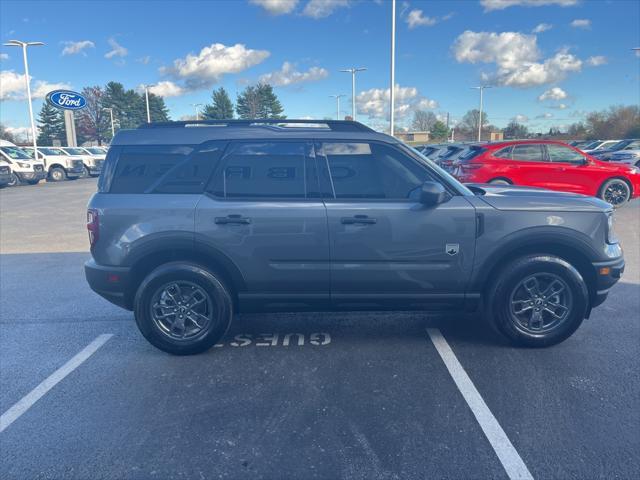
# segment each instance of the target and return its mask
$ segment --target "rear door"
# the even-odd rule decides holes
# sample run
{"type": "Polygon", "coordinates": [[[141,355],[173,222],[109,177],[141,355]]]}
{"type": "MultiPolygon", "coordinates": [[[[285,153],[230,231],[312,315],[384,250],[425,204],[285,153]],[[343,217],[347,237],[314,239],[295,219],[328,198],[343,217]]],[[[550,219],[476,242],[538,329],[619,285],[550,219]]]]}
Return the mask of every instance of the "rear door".
{"type": "Polygon", "coordinates": [[[319,193],[317,172],[311,141],[270,141],[233,142],[228,146],[206,194],[198,204],[196,215],[196,244],[223,254],[238,268],[246,285],[246,291],[239,292],[242,307],[247,309],[262,308],[284,309],[321,308],[329,299],[329,253],[326,210],[319,193]]]}
{"type": "Polygon", "coordinates": [[[428,168],[397,147],[373,142],[354,141],[350,142],[325,142],[318,145],[318,166],[322,169],[323,191],[327,191],[325,202],[327,208],[331,256],[331,288],[333,305],[339,308],[423,308],[436,305],[463,306],[466,285],[470,275],[475,251],[475,210],[463,196],[454,195],[446,202],[435,207],[427,207],[418,202],[419,189],[425,180],[439,180],[428,168]]]}
{"type": "Polygon", "coordinates": [[[515,184],[548,188],[548,182],[553,166],[547,161],[545,151],[541,144],[534,143],[514,144],[511,154],[512,158],[511,167],[511,174],[510,178],[515,184]]]}

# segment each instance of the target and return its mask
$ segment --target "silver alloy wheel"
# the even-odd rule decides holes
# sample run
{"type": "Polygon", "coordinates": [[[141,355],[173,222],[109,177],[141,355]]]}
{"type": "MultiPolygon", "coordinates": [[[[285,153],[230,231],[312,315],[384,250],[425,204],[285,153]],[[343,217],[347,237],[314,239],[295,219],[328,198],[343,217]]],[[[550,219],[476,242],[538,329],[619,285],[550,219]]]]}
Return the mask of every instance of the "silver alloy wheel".
{"type": "Polygon", "coordinates": [[[571,313],[573,302],[573,295],[567,283],[557,275],[550,273],[537,273],[527,277],[518,283],[510,295],[510,313],[516,327],[530,334],[543,334],[555,329],[566,321],[571,313]]]}
{"type": "Polygon", "coordinates": [[[607,202],[614,206],[619,206],[627,201],[630,193],[629,187],[623,180],[617,180],[610,183],[606,188],[603,194],[603,199],[607,202]]]}
{"type": "Polygon", "coordinates": [[[64,178],[63,172],[59,169],[55,168],[51,173],[51,176],[54,181],[62,181],[64,178]]]}
{"type": "Polygon", "coordinates": [[[212,297],[201,287],[194,283],[187,281],[181,280],[168,283],[160,287],[154,294],[151,301],[151,318],[161,332],[173,340],[183,341],[192,339],[208,329],[215,322],[212,297]]]}
{"type": "Polygon", "coordinates": [[[15,173],[12,172],[11,175],[10,180],[8,184],[8,186],[12,187],[15,186],[19,185],[20,181],[18,177],[15,173]]]}

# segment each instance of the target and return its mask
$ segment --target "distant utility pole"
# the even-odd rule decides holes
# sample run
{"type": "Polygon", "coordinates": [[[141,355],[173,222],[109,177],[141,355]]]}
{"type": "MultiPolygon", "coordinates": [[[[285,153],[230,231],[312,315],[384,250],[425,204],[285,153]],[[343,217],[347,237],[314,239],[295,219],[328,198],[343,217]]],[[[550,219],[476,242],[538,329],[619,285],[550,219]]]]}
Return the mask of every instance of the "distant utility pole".
{"type": "Polygon", "coordinates": [[[342,94],[338,94],[340,95],[331,95],[329,96],[336,99],[336,119],[339,120],[340,120],[340,98],[346,96],[342,94]]]}
{"type": "Polygon", "coordinates": [[[199,119],[199,108],[197,107],[204,105],[201,103],[197,103],[193,104],[190,104],[194,107],[195,113],[195,118],[197,122],[199,119]]]}
{"type": "Polygon", "coordinates": [[[149,93],[148,91],[149,87],[148,85],[144,85],[145,93],[146,108],[147,118],[147,123],[151,123],[150,111],[149,104],[149,93]]]}
{"type": "Polygon", "coordinates": [[[481,85],[476,87],[472,87],[470,88],[479,90],[480,94],[479,116],[478,133],[478,142],[482,141],[481,140],[482,124],[483,102],[483,93],[484,89],[491,88],[493,88],[489,85],[481,85]]]}
{"type": "Polygon", "coordinates": [[[391,45],[391,51],[390,74],[390,135],[394,136],[394,120],[395,98],[395,44],[396,10],[396,0],[392,0],[392,8],[391,45]]]}
{"type": "Polygon", "coordinates": [[[32,100],[30,85],[30,78],[28,66],[27,49],[30,46],[43,46],[44,42],[27,42],[16,40],[11,40],[3,45],[8,46],[20,47],[22,48],[24,64],[26,89],[31,127],[33,148],[34,148],[34,159],[38,161],[37,138],[35,124],[33,113],[32,100]]]}
{"type": "Polygon", "coordinates": [[[111,127],[112,135],[112,139],[115,135],[114,121],[113,112],[113,108],[104,108],[104,110],[108,110],[110,114],[111,127]]]}
{"type": "Polygon", "coordinates": [[[352,66],[351,68],[339,70],[342,72],[351,73],[352,77],[352,118],[355,122],[356,118],[356,98],[355,79],[356,73],[367,70],[366,68],[362,67],[357,68],[352,66]]]}

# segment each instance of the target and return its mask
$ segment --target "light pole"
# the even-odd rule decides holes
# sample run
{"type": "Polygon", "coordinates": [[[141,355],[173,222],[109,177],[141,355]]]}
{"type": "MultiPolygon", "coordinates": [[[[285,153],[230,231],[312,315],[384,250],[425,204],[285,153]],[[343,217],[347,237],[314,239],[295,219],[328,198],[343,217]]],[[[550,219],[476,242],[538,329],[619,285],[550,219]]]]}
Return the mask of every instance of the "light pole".
{"type": "Polygon", "coordinates": [[[108,110],[110,114],[111,127],[112,135],[112,139],[115,135],[114,121],[113,112],[113,108],[104,108],[104,110],[108,110]]]}
{"type": "Polygon", "coordinates": [[[396,0],[392,0],[392,8],[391,47],[391,53],[390,76],[390,135],[394,137],[394,121],[395,89],[395,35],[396,13],[396,0]]]}
{"type": "Polygon", "coordinates": [[[351,67],[351,68],[339,70],[342,72],[351,73],[352,77],[352,118],[355,122],[356,118],[356,102],[355,77],[357,72],[368,70],[363,67],[356,68],[358,67],[351,67]]]}
{"type": "Polygon", "coordinates": [[[144,85],[145,91],[146,110],[147,116],[147,123],[151,123],[150,113],[149,100],[149,95],[148,91],[149,87],[148,85],[144,85]]]}
{"type": "Polygon", "coordinates": [[[483,103],[483,93],[484,89],[491,88],[493,87],[489,85],[481,85],[476,87],[472,87],[470,88],[479,90],[480,94],[479,118],[478,131],[478,142],[482,141],[481,140],[482,123],[483,103]]]}
{"type": "Polygon", "coordinates": [[[199,111],[198,107],[204,105],[201,103],[197,103],[193,104],[190,104],[194,107],[195,113],[195,118],[197,122],[199,119],[199,111]]]}
{"type": "Polygon", "coordinates": [[[37,138],[33,113],[32,100],[30,86],[30,78],[28,66],[27,51],[27,47],[32,46],[41,46],[45,44],[42,42],[26,42],[15,40],[11,40],[3,45],[10,46],[21,47],[23,52],[25,75],[25,79],[27,94],[32,135],[34,154],[34,159],[38,160],[37,142],[37,138]]]}
{"type": "Polygon", "coordinates": [[[340,98],[346,96],[342,94],[338,94],[340,95],[331,95],[329,96],[336,99],[336,119],[339,120],[340,118],[340,98]]]}

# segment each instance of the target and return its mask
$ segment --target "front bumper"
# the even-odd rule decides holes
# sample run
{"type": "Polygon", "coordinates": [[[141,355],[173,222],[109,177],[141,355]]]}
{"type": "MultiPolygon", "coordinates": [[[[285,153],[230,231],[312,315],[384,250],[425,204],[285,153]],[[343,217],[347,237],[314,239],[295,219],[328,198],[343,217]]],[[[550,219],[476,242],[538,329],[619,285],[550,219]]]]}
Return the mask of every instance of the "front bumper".
{"type": "Polygon", "coordinates": [[[34,181],[38,180],[38,181],[43,179],[47,176],[46,175],[44,171],[40,171],[36,172],[15,172],[15,173],[21,181],[25,182],[26,181],[34,181]]]}
{"type": "Polygon", "coordinates": [[[98,265],[92,258],[85,263],[85,275],[88,283],[91,289],[109,301],[119,306],[128,310],[132,310],[132,295],[129,287],[131,278],[131,273],[129,267],[118,267],[98,265]]]}
{"type": "Polygon", "coordinates": [[[606,299],[610,290],[620,279],[624,272],[625,266],[624,258],[620,258],[610,261],[592,263],[596,274],[596,282],[594,296],[592,299],[591,307],[595,307],[603,303],[606,299]]]}
{"type": "Polygon", "coordinates": [[[94,166],[88,165],[87,168],[89,172],[90,175],[100,175],[102,170],[102,166],[94,166]]]}

